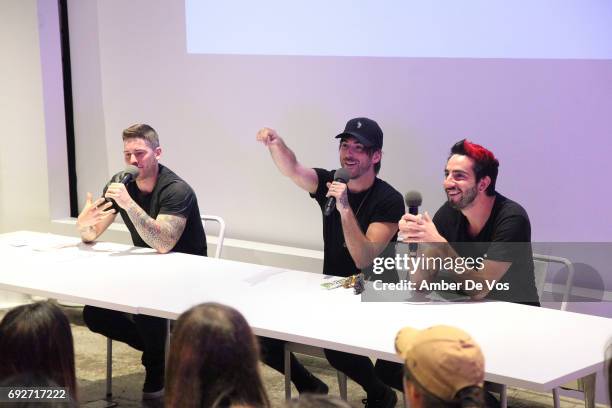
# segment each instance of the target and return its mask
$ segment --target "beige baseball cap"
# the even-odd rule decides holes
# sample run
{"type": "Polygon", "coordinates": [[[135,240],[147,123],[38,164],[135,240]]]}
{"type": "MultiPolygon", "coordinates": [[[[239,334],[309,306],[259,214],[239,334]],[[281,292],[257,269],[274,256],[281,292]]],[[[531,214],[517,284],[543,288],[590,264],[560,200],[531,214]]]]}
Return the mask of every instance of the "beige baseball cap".
{"type": "Polygon", "coordinates": [[[408,327],[401,329],[398,333],[395,340],[396,351],[405,361],[406,366],[417,382],[429,392],[435,396],[445,401],[452,401],[456,396],[457,392],[466,387],[473,386],[482,386],[484,378],[484,357],[480,348],[470,335],[462,330],[451,326],[439,325],[422,330],[418,330],[408,327]]]}

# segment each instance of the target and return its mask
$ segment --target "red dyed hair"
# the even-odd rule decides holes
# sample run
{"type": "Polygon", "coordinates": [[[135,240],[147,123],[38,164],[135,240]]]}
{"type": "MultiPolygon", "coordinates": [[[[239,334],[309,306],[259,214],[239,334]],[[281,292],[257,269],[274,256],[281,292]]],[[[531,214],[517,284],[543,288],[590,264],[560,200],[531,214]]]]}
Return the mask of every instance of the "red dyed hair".
{"type": "Polygon", "coordinates": [[[490,177],[491,182],[486,191],[487,195],[491,196],[495,194],[495,187],[498,171],[499,163],[494,154],[489,150],[480,145],[471,142],[466,139],[462,139],[452,147],[450,156],[457,154],[467,156],[474,160],[474,169],[473,167],[477,182],[486,176],[490,177]]]}
{"type": "Polygon", "coordinates": [[[464,139],[463,144],[465,150],[468,156],[478,162],[492,161],[496,161],[494,154],[489,150],[480,145],[476,144],[464,139]]]}

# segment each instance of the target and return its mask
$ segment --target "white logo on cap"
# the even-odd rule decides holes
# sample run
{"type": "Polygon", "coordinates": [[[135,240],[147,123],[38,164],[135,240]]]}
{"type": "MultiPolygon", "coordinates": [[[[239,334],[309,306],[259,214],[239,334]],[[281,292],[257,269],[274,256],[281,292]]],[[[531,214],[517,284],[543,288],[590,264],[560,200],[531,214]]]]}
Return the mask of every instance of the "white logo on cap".
{"type": "Polygon", "coordinates": [[[362,124],[359,120],[357,123],[357,127],[358,129],[362,127],[362,124]]]}

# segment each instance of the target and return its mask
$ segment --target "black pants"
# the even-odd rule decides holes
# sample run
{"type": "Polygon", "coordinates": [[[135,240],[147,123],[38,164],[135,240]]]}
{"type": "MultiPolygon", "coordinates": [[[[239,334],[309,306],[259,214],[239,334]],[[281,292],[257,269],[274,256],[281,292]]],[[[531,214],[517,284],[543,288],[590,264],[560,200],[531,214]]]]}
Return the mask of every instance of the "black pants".
{"type": "MultiPolygon", "coordinates": [[[[380,360],[374,365],[368,357],[356,355],[348,353],[325,349],[325,355],[329,362],[335,369],[344,373],[363,388],[368,394],[381,395],[384,391],[386,384],[403,392],[402,379],[403,368],[402,364],[380,360]]],[[[279,372],[284,373],[284,341],[265,337],[259,337],[263,362],[279,372]]],[[[291,380],[295,385],[299,392],[308,386],[308,379],[311,375],[301,364],[291,352],[291,380]]]]}
{"type": "Polygon", "coordinates": [[[324,349],[325,355],[329,362],[335,369],[344,373],[350,378],[361,386],[368,394],[375,395],[380,395],[384,392],[385,384],[403,392],[402,378],[403,372],[403,365],[398,363],[377,359],[375,366],[368,357],[332,350],[324,349]]]}
{"type": "MultiPolygon", "coordinates": [[[[278,339],[258,336],[260,347],[262,361],[269,366],[279,372],[284,374],[284,346],[286,342],[278,339]]],[[[290,355],[290,362],[291,380],[294,384],[299,392],[310,392],[313,385],[313,380],[312,375],[297,359],[292,352],[290,355]]]]}
{"type": "Polygon", "coordinates": [[[142,361],[147,373],[146,386],[148,381],[153,389],[163,386],[165,361],[166,319],[137,314],[135,315],[86,305],[83,310],[83,318],[85,323],[90,330],[115,340],[123,342],[138,350],[143,351],[142,361]]]}

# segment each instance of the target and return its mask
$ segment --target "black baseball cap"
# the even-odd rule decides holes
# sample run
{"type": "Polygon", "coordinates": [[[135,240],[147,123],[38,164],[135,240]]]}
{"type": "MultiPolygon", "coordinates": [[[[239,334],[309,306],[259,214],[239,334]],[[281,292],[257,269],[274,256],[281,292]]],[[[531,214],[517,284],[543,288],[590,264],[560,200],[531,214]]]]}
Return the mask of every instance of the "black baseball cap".
{"type": "Polygon", "coordinates": [[[383,133],[379,125],[374,120],[364,117],[360,117],[349,120],[346,125],[344,132],[336,136],[336,138],[340,138],[353,137],[366,147],[374,147],[378,149],[382,149],[383,143],[383,133]]]}

